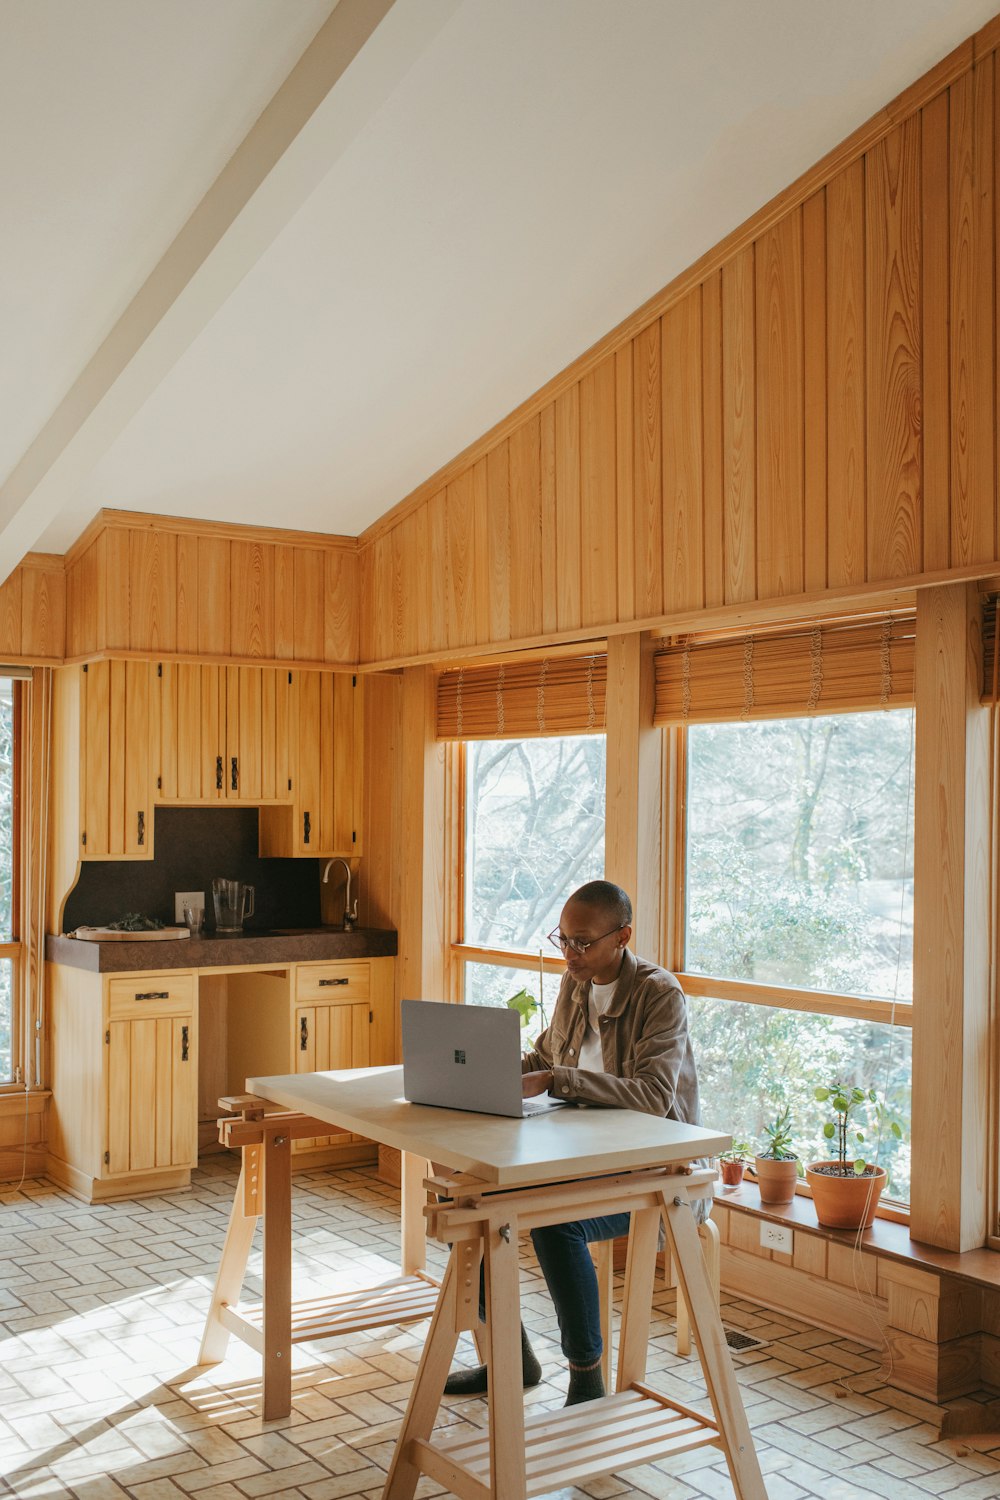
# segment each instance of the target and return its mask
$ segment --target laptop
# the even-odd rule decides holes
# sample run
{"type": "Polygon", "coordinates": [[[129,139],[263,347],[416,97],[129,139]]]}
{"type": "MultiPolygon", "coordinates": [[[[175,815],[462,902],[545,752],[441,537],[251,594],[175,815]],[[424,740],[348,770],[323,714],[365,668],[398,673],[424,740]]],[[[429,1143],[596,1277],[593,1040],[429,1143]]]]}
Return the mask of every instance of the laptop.
{"type": "Polygon", "coordinates": [[[410,1102],[509,1117],[530,1117],[564,1107],[563,1102],[544,1095],[524,1100],[521,1091],[521,1024],[519,1014],[506,1008],[405,999],[401,1004],[404,1097],[410,1102]]]}

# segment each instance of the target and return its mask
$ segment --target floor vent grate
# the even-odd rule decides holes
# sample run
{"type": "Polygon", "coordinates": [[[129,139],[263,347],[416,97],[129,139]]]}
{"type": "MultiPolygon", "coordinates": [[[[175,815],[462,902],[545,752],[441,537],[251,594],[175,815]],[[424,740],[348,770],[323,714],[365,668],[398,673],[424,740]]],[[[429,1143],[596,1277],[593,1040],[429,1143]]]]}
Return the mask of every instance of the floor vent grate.
{"type": "Polygon", "coordinates": [[[732,1353],[744,1353],[764,1347],[769,1341],[758,1338],[739,1330],[725,1327],[726,1341],[732,1353]]]}

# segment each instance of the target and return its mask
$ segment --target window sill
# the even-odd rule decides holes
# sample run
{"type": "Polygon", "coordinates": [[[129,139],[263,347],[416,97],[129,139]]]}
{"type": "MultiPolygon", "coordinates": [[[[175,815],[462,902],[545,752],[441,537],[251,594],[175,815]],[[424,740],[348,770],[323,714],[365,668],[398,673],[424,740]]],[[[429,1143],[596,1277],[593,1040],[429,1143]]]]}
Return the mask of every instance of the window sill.
{"type": "Polygon", "coordinates": [[[797,1194],[790,1204],[762,1205],[758,1187],[745,1180],[738,1188],[715,1187],[715,1201],[727,1208],[852,1247],[856,1245],[889,1259],[945,1274],[981,1286],[1000,1287],[1000,1256],[991,1248],[983,1248],[960,1253],[941,1250],[912,1239],[907,1224],[877,1217],[871,1228],[858,1235],[857,1231],[828,1228],[818,1223],[812,1198],[797,1194]]]}

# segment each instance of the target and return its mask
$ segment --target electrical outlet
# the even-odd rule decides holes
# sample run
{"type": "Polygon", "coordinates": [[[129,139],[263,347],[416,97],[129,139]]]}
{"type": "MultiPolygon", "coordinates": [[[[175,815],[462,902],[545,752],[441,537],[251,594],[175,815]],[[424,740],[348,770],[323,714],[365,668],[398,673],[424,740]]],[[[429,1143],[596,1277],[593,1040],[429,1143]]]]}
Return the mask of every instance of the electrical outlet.
{"type": "Polygon", "coordinates": [[[205,905],[205,894],[203,890],[184,892],[175,892],[175,923],[183,924],[183,911],[184,907],[198,908],[204,911],[205,905]]]}
{"type": "Polygon", "coordinates": [[[791,1256],[793,1249],[793,1232],[791,1228],[766,1221],[762,1221],[760,1225],[760,1244],[764,1248],[786,1254],[791,1256]]]}

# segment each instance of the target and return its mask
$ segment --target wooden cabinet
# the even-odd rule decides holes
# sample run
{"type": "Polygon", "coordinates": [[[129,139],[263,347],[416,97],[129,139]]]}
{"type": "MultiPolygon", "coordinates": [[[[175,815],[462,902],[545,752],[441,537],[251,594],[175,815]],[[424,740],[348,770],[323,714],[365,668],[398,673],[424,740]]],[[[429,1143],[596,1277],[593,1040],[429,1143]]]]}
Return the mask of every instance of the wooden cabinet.
{"type": "Polygon", "coordinates": [[[142,974],[133,978],[107,980],[106,1154],[103,1175],[136,1174],[171,1168],[189,1168],[197,1164],[197,1067],[194,975],[142,974]]]}
{"type": "MultiPolygon", "coordinates": [[[[58,1182],[87,1201],[103,1201],[186,1186],[198,1156],[199,1117],[205,1121],[204,1144],[217,1144],[217,1100],[222,1094],[242,1092],[248,1076],[388,1064],[394,1060],[394,958],[376,957],[326,962],[249,967],[101,975],[50,962],[46,967],[51,1001],[52,1085],[47,1171],[58,1182]]],[[[342,1133],[295,1144],[299,1165],[350,1164],[372,1159],[370,1142],[342,1133]]]]}
{"type": "MultiPolygon", "coordinates": [[[[391,998],[392,960],[358,960],[333,963],[297,965],[293,1035],[294,1072],[299,1073],[368,1066],[391,1061],[391,1018],[387,1013],[391,998]]],[[[347,1145],[363,1138],[344,1133],[335,1136],[301,1140],[293,1144],[293,1153],[347,1145]]]]}
{"type": "Polygon", "coordinates": [[[361,853],[360,817],[362,785],[363,685],[353,674],[292,671],[290,714],[292,751],[291,816],[285,809],[262,809],[260,824],[260,854],[283,857],[354,857],[361,853]]]}
{"type": "Polygon", "coordinates": [[[153,715],[157,802],[191,805],[227,802],[261,804],[291,801],[291,675],[286,669],[233,666],[209,666],[163,662],[156,665],[153,715]]]}
{"type": "Polygon", "coordinates": [[[196,1009],[197,978],[190,970],[108,977],[50,963],[48,969],[52,1019],[52,1100],[47,1171],[59,1182],[90,1202],[185,1186],[197,1161],[197,1091],[198,1069],[196,1009]]]}
{"type": "Polygon", "coordinates": [[[150,665],[144,661],[96,661],[68,670],[79,674],[79,850],[81,859],[153,858],[153,831],[150,760],[150,665]]]}

